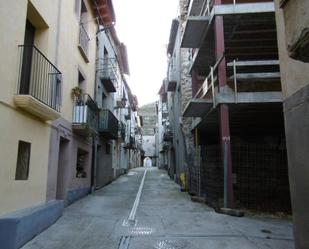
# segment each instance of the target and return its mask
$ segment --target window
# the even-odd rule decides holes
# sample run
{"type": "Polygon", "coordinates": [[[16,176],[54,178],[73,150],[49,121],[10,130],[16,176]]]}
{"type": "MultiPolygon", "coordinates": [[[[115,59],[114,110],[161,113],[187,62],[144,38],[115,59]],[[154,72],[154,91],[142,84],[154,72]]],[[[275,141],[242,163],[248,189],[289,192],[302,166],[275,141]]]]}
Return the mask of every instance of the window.
{"type": "Polygon", "coordinates": [[[107,97],[103,91],[102,94],[102,107],[106,106],[105,105],[105,102],[107,97]]]}
{"type": "Polygon", "coordinates": [[[16,167],[15,180],[26,180],[28,179],[29,171],[30,156],[31,150],[31,143],[30,143],[23,141],[19,141],[18,146],[17,164],[16,167]]]}
{"type": "Polygon", "coordinates": [[[104,57],[103,58],[104,62],[102,63],[104,63],[103,67],[106,68],[108,67],[109,57],[108,52],[105,46],[104,47],[104,57]]]}
{"type": "Polygon", "coordinates": [[[106,143],[106,151],[105,151],[108,156],[110,153],[110,148],[111,148],[110,144],[106,143]]]}
{"type": "Polygon", "coordinates": [[[88,153],[88,152],[83,150],[79,148],[78,147],[77,154],[76,171],[76,177],[79,178],[85,178],[87,177],[87,173],[85,171],[85,166],[87,161],[88,153]]]}

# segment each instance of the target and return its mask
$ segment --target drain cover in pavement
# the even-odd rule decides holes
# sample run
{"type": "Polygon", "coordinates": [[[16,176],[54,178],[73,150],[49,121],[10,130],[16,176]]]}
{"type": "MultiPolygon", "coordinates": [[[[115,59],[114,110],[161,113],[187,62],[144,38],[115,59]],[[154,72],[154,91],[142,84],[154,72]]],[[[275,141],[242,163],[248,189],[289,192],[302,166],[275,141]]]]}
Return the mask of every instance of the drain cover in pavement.
{"type": "Polygon", "coordinates": [[[154,233],[154,229],[149,227],[135,227],[129,230],[130,234],[137,236],[140,235],[149,235],[154,233]]]}
{"type": "Polygon", "coordinates": [[[161,240],[156,243],[154,248],[159,249],[182,249],[186,247],[187,243],[185,241],[179,240],[161,240]]]}

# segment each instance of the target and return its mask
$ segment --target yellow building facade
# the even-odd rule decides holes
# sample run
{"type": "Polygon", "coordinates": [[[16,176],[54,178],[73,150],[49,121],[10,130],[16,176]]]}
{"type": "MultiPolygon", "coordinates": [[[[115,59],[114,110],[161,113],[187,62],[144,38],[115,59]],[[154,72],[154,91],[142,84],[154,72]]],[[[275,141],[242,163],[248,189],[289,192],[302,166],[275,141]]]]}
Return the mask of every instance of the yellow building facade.
{"type": "Polygon", "coordinates": [[[14,99],[18,92],[20,57],[21,50],[18,46],[24,44],[26,20],[28,19],[36,28],[34,40],[34,45],[40,49],[52,62],[55,58],[57,49],[57,44],[55,40],[57,33],[57,4],[40,1],[1,1],[0,6],[0,13],[6,21],[0,23],[0,30],[6,35],[0,39],[0,43],[2,48],[2,56],[5,60],[0,69],[1,75],[2,89],[0,95],[0,107],[1,119],[0,126],[2,131],[0,137],[0,157],[2,162],[0,169],[0,194],[1,198],[0,215],[37,204],[44,203],[46,198],[46,188],[49,148],[49,143],[50,125],[47,121],[40,118],[27,111],[16,106],[14,99]],[[24,141],[31,144],[30,153],[29,170],[27,179],[23,180],[15,180],[17,162],[19,141],[24,141]]]}
{"type": "MultiPolygon", "coordinates": [[[[72,124],[74,102],[71,96],[71,89],[79,85],[79,79],[82,74],[84,92],[93,96],[95,80],[96,37],[97,23],[91,1],[65,0],[45,1],[41,0],[15,1],[0,1],[0,13],[4,21],[0,23],[0,31],[5,35],[0,38],[1,52],[1,57],[5,59],[0,68],[1,77],[0,106],[1,119],[0,124],[0,156],[1,160],[0,175],[0,195],[1,199],[0,216],[14,211],[44,203],[53,197],[48,198],[48,188],[52,187],[50,176],[51,167],[50,163],[52,146],[54,146],[50,139],[53,131],[59,131],[60,120],[72,124]],[[82,35],[87,39],[81,40],[81,26],[87,32],[82,35]]],[[[74,175],[65,180],[71,182],[71,186],[80,185],[85,186],[90,184],[90,175],[79,181],[74,175]]],[[[70,136],[88,144],[87,138],[77,137],[69,130],[70,136]]],[[[92,161],[89,156],[88,161],[92,161]]]]}

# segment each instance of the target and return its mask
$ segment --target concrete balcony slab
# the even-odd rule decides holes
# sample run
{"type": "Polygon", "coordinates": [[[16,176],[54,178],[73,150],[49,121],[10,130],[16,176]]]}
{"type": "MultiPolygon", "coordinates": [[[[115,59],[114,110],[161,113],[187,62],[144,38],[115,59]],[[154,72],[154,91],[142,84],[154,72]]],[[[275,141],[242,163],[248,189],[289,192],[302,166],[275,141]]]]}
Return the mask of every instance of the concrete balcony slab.
{"type": "Polygon", "coordinates": [[[50,120],[55,120],[59,118],[61,116],[60,113],[45,104],[37,99],[30,95],[15,95],[14,98],[14,102],[16,106],[24,110],[45,121],[50,120]]]}
{"type": "Polygon", "coordinates": [[[210,17],[208,16],[189,16],[187,20],[184,33],[181,44],[182,49],[183,48],[196,48],[200,47],[206,34],[208,29],[208,25],[210,21],[210,17]]]}
{"type": "Polygon", "coordinates": [[[212,107],[213,105],[212,100],[200,99],[193,99],[191,100],[190,100],[185,109],[183,113],[183,117],[201,117],[205,116],[212,107]]]}

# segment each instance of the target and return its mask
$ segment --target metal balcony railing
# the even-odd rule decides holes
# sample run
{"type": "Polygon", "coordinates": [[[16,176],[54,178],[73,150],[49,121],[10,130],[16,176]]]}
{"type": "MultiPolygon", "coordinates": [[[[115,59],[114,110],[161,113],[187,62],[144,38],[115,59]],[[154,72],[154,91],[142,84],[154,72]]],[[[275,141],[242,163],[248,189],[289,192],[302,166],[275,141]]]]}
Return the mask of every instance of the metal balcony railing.
{"type": "Polygon", "coordinates": [[[177,67],[175,62],[173,61],[171,61],[168,66],[168,79],[169,83],[171,81],[177,81],[177,67]]]}
{"type": "MultiPolygon", "coordinates": [[[[234,100],[237,105],[238,101],[238,97],[239,93],[244,92],[254,93],[255,92],[281,92],[280,83],[280,78],[279,61],[275,60],[239,61],[234,60],[226,64],[227,68],[227,82],[230,88],[234,93],[234,100]],[[239,84],[243,83],[245,82],[244,86],[239,91],[239,84]],[[252,86],[248,85],[251,84],[252,86]]],[[[196,99],[202,99],[206,97],[211,94],[214,109],[217,105],[217,96],[220,92],[219,90],[218,69],[220,64],[225,57],[222,55],[217,61],[214,66],[210,67],[210,71],[208,75],[194,97],[196,99]]]]}
{"type": "Polygon", "coordinates": [[[99,132],[104,136],[108,138],[115,139],[119,138],[118,137],[118,120],[111,111],[107,109],[104,109],[100,111],[99,120],[99,132]]]}
{"type": "Polygon", "coordinates": [[[125,144],[124,148],[127,149],[136,149],[135,137],[131,135],[130,134],[129,141],[125,144]]]}
{"type": "Polygon", "coordinates": [[[118,83],[120,79],[120,70],[118,64],[118,62],[116,58],[99,58],[98,61],[99,64],[98,67],[103,69],[99,69],[99,75],[102,82],[107,90],[107,91],[112,92],[116,92],[116,88],[118,87],[118,83]]]}
{"type": "Polygon", "coordinates": [[[213,108],[215,108],[217,104],[216,101],[216,89],[215,89],[218,85],[218,69],[219,65],[224,58],[225,58],[224,55],[221,55],[221,56],[217,61],[214,66],[210,67],[210,71],[208,75],[205,79],[202,85],[199,89],[194,97],[195,98],[204,98],[210,91],[212,95],[213,104],[213,108]]]}
{"type": "Polygon", "coordinates": [[[173,93],[176,89],[177,85],[177,68],[175,63],[172,59],[169,64],[168,66],[167,81],[167,91],[172,91],[173,93]]]}
{"type": "Polygon", "coordinates": [[[46,105],[59,112],[60,112],[61,98],[61,86],[62,82],[61,73],[47,58],[46,56],[33,45],[19,45],[20,54],[19,77],[17,91],[17,95],[30,95],[46,105]]]}
{"type": "Polygon", "coordinates": [[[98,126],[99,118],[98,116],[99,110],[96,104],[92,98],[87,94],[84,94],[79,97],[76,97],[74,102],[73,111],[73,122],[71,122],[75,125],[85,125],[89,127],[94,130],[98,130],[98,126]]]}
{"type": "Polygon", "coordinates": [[[163,141],[167,142],[168,141],[172,141],[173,139],[173,135],[172,131],[168,130],[166,130],[163,134],[163,141]]]}
{"type": "Polygon", "coordinates": [[[198,16],[210,15],[209,14],[214,4],[214,0],[202,0],[204,1],[196,0],[192,0],[194,1],[190,1],[190,4],[188,10],[189,15],[198,16]]]}
{"type": "Polygon", "coordinates": [[[122,122],[119,123],[119,128],[120,132],[119,137],[124,141],[125,141],[126,135],[126,124],[122,122]]]}
{"type": "MultiPolygon", "coordinates": [[[[202,16],[209,15],[212,8],[214,4],[214,1],[212,0],[204,0],[201,10],[200,15],[202,16]]],[[[233,1],[235,5],[235,0],[233,0],[233,1]]]]}
{"type": "Polygon", "coordinates": [[[125,115],[125,119],[128,120],[132,119],[131,118],[131,110],[129,107],[127,110],[127,114],[125,115]]]}
{"type": "Polygon", "coordinates": [[[79,43],[79,45],[82,49],[85,55],[87,55],[88,51],[88,47],[89,41],[90,39],[86,30],[83,24],[81,22],[80,26],[79,43]]]}

